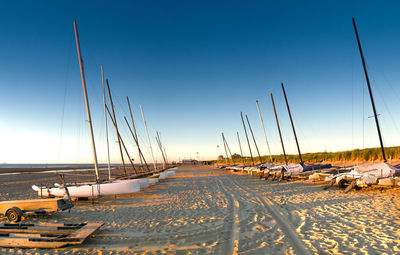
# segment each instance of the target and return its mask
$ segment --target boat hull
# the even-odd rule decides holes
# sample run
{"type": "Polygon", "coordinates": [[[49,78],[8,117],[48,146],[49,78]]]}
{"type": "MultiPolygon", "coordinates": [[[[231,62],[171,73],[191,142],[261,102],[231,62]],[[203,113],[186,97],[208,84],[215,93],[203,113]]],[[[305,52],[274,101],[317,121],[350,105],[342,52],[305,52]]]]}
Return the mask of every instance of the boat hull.
{"type": "Polygon", "coordinates": [[[149,180],[148,181],[150,185],[153,184],[157,183],[159,181],[158,178],[145,178],[149,180]]]}
{"type": "Polygon", "coordinates": [[[125,182],[133,184],[136,183],[139,185],[140,189],[142,189],[148,187],[150,184],[147,178],[142,178],[138,179],[134,179],[120,180],[116,181],[117,182],[125,182]]]}
{"type": "MultiPolygon", "coordinates": [[[[117,195],[128,194],[140,191],[140,183],[136,181],[137,182],[124,182],[115,181],[107,183],[76,185],[67,186],[69,193],[71,197],[87,197],[104,196],[117,195]]],[[[37,191],[39,196],[50,197],[62,197],[66,196],[65,188],[61,187],[54,187],[50,188],[42,187],[41,189],[34,185],[32,188],[37,191]]]]}
{"type": "Polygon", "coordinates": [[[166,179],[168,177],[168,173],[166,172],[161,172],[159,178],[160,179],[166,179]]]}

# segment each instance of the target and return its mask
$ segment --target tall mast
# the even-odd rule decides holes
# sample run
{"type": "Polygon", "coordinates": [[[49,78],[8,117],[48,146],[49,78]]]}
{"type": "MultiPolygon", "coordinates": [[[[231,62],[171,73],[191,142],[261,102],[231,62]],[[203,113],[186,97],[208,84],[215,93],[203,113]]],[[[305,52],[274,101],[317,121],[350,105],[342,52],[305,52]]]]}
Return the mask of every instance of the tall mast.
{"type": "Polygon", "coordinates": [[[145,165],[149,173],[150,171],[149,167],[140,148],[139,145],[137,135],[136,137],[132,130],[126,117],[124,115],[124,118],[129,129],[133,137],[135,142],[139,149],[139,156],[141,159],[141,160],[143,159],[145,165]]]}
{"type": "Polygon", "coordinates": [[[228,159],[229,159],[226,146],[224,139],[224,137],[222,136],[224,147],[226,158],[225,162],[226,160],[226,164],[228,164],[228,159]]]}
{"type": "Polygon", "coordinates": [[[161,143],[163,148],[164,154],[166,161],[167,165],[168,163],[168,157],[167,156],[165,147],[162,142],[162,136],[160,132],[159,133],[159,137],[160,143],[161,143]]]}
{"type": "Polygon", "coordinates": [[[237,133],[237,137],[240,150],[242,161],[244,165],[244,160],[242,150],[240,139],[238,131],[237,133]]]}
{"type": "Polygon", "coordinates": [[[262,163],[262,161],[258,148],[253,132],[247,115],[246,113],[246,119],[251,133],[252,137],[254,143],[259,157],[260,163],[262,163]]]}
{"type": "MultiPolygon", "coordinates": [[[[106,107],[106,108],[111,120],[115,127],[117,132],[117,136],[118,136],[124,149],[127,156],[136,175],[138,173],[135,167],[131,157],[130,156],[124,143],[116,125],[115,118],[114,120],[107,106],[106,107]]],[[[126,174],[125,175],[126,177],[126,174]]]]}
{"type": "Polygon", "coordinates": [[[300,162],[301,165],[303,162],[301,153],[297,137],[295,129],[294,124],[291,113],[290,109],[286,95],[284,87],[283,82],[281,82],[281,85],[285,100],[288,112],[290,118],[291,124],[295,139],[298,151],[300,162]]]}
{"type": "MultiPolygon", "coordinates": [[[[131,133],[131,135],[132,135],[136,145],[138,144],[137,139],[131,129],[128,121],[125,115],[124,118],[124,119],[131,133]]],[[[138,155],[140,159],[141,163],[142,161],[142,155],[140,153],[140,148],[139,151],[139,155],[138,155]]],[[[139,172],[144,172],[141,170],[143,170],[139,165],[139,172]]]]}
{"type": "Polygon", "coordinates": [[[109,96],[111,108],[112,110],[113,123],[117,134],[118,144],[119,146],[122,163],[123,165],[124,175],[127,176],[127,173],[124,160],[123,153],[121,145],[121,138],[119,135],[119,134],[115,112],[113,103],[110,89],[108,79],[106,79],[106,82],[109,96]]]}
{"type": "Polygon", "coordinates": [[[161,152],[162,160],[162,169],[166,168],[165,167],[165,158],[163,154],[162,147],[160,147],[160,143],[157,136],[155,136],[156,141],[157,145],[161,152]]]}
{"type": "Polygon", "coordinates": [[[163,146],[164,156],[165,154],[167,165],[168,163],[168,158],[166,152],[165,146],[163,146]]]}
{"type": "Polygon", "coordinates": [[[279,133],[280,138],[282,147],[285,160],[286,165],[288,165],[287,157],[286,154],[283,141],[282,137],[279,123],[276,110],[273,97],[272,93],[270,94],[273,107],[276,120],[277,126],[279,133]]]}
{"type": "Polygon", "coordinates": [[[367,84],[371,102],[374,114],[375,121],[378,133],[382,154],[385,163],[387,161],[386,158],[383,143],[383,141],[380,128],[378,118],[374,101],[371,87],[369,79],[365,61],[358,33],[356,25],[355,20],[356,19],[352,18],[353,25],[357,41],[360,54],[364,71],[365,76],[367,84]]]}
{"type": "Polygon", "coordinates": [[[155,162],[154,154],[153,151],[150,138],[148,130],[147,123],[144,116],[142,105],[140,103],[140,108],[142,116],[146,131],[148,139],[149,144],[152,157],[153,161],[154,170],[157,170],[155,162]]]}
{"type": "Polygon", "coordinates": [[[105,125],[106,143],[107,147],[108,168],[108,174],[109,182],[111,179],[111,173],[110,156],[109,148],[108,131],[107,118],[106,105],[105,88],[104,82],[104,78],[103,65],[101,65],[102,84],[103,96],[104,109],[105,125]]]}
{"type": "Polygon", "coordinates": [[[87,93],[86,84],[85,80],[83,64],[81,55],[79,39],[76,21],[75,20],[73,21],[74,27],[76,41],[77,51],[79,61],[81,76],[82,83],[85,101],[86,109],[88,120],[89,128],[91,137],[93,154],[95,170],[95,176],[97,184],[99,181],[98,163],[94,137],[92,125],[89,104],[87,93]]]}
{"type": "Polygon", "coordinates": [[[142,159],[140,155],[141,153],[138,141],[137,134],[135,126],[132,112],[130,102],[128,96],[126,97],[130,113],[130,114],[132,125],[134,132],[134,136],[137,144],[139,156],[141,164],[142,166],[143,164],[143,163],[142,159]]]}
{"type": "Polygon", "coordinates": [[[265,128],[264,124],[260,110],[258,100],[256,100],[256,103],[260,119],[262,125],[265,138],[269,154],[271,163],[273,162],[273,161],[270,149],[269,143],[267,137],[265,128]]]}
{"type": "Polygon", "coordinates": [[[231,151],[227,142],[223,133],[222,134],[223,140],[226,145],[227,148],[230,156],[231,156],[233,162],[233,159],[231,151]]]}
{"type": "Polygon", "coordinates": [[[165,168],[166,160],[163,150],[162,145],[158,131],[156,131],[156,140],[158,144],[159,148],[160,149],[163,160],[163,169],[165,168]]]}
{"type": "Polygon", "coordinates": [[[254,161],[251,149],[250,143],[248,137],[247,132],[244,121],[242,112],[240,113],[241,115],[242,123],[244,128],[245,134],[249,149],[251,157],[252,163],[254,166],[254,161]]]}

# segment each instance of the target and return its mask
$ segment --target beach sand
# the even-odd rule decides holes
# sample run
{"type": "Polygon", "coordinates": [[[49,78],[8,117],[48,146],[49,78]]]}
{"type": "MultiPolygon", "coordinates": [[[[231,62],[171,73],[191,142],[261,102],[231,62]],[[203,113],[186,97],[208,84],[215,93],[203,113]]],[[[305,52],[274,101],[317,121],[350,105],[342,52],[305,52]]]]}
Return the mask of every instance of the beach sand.
{"type": "MultiPolygon", "coordinates": [[[[254,176],[236,174],[206,166],[181,166],[173,176],[132,195],[103,198],[93,201],[77,201],[75,207],[69,212],[55,213],[47,216],[27,217],[26,222],[96,222],[101,221],[106,224],[93,236],[80,245],[55,250],[35,249],[0,248],[0,253],[31,254],[157,254],[326,254],[367,254],[400,253],[400,200],[398,196],[399,189],[369,189],[345,194],[335,186],[324,192],[321,184],[307,181],[285,182],[280,183],[261,180],[254,176]]],[[[38,198],[30,187],[33,184],[61,182],[54,174],[27,173],[23,175],[0,176],[0,190],[1,200],[15,199],[38,198]]]]}

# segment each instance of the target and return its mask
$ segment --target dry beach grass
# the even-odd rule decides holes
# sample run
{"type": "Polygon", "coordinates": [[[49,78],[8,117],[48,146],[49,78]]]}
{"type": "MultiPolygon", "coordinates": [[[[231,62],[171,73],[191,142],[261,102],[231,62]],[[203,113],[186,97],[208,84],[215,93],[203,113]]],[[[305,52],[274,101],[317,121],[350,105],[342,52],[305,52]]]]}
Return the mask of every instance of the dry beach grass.
{"type": "MultiPolygon", "coordinates": [[[[91,238],[81,245],[56,250],[20,249],[0,248],[0,253],[33,254],[101,254],[162,253],[173,254],[177,253],[212,254],[333,254],[344,253],[367,254],[400,253],[399,228],[400,200],[397,195],[399,189],[369,189],[345,194],[335,187],[327,191],[322,190],[321,184],[306,181],[286,182],[280,183],[261,180],[254,176],[242,175],[203,166],[181,166],[174,176],[134,194],[125,196],[102,198],[93,204],[89,201],[77,203],[71,211],[38,217],[27,217],[28,222],[61,222],[102,221],[106,224],[91,238]]],[[[30,188],[31,184],[60,182],[58,178],[53,174],[26,173],[22,175],[0,176],[0,193],[2,200],[36,198],[36,194],[30,188]]]]}

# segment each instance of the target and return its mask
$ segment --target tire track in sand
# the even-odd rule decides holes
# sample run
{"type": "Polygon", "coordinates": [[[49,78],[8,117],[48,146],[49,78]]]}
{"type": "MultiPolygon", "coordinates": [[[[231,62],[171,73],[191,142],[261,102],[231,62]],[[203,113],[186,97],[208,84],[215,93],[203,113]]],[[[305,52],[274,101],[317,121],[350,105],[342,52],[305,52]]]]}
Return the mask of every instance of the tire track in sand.
{"type": "Polygon", "coordinates": [[[224,186],[222,180],[219,180],[218,185],[223,194],[225,195],[229,202],[228,205],[227,210],[231,213],[227,221],[231,223],[228,227],[229,238],[228,239],[224,244],[224,249],[222,250],[226,251],[226,254],[238,254],[239,244],[239,229],[238,225],[240,221],[239,220],[239,204],[238,200],[235,199],[234,196],[229,193],[224,186]]]}
{"type": "Polygon", "coordinates": [[[283,214],[271,200],[263,197],[257,194],[256,192],[252,191],[250,187],[244,187],[244,184],[239,184],[236,180],[232,180],[232,183],[243,190],[253,195],[260,201],[273,217],[277,222],[283,232],[288,239],[291,243],[296,254],[311,254],[300,238],[297,234],[294,226],[292,226],[290,222],[283,215],[283,214]]]}

